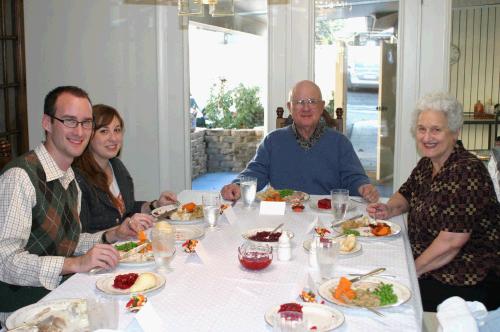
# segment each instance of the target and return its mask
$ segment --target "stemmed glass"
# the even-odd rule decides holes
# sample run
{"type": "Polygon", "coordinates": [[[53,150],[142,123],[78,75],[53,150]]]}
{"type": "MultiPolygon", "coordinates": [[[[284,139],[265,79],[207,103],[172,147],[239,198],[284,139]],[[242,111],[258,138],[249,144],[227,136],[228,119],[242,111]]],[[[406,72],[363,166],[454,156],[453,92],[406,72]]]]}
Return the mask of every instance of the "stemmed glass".
{"type": "Polygon", "coordinates": [[[163,229],[154,228],[151,232],[152,238],[152,245],[153,253],[158,270],[160,272],[166,273],[171,271],[170,267],[170,263],[173,259],[176,251],[175,242],[175,232],[172,227],[167,231],[163,229]]]}
{"type": "Polygon", "coordinates": [[[314,239],[316,242],[316,251],[317,261],[321,278],[324,279],[328,279],[332,277],[337,259],[339,254],[339,240],[326,237],[317,237],[314,239]]]}
{"type": "Polygon", "coordinates": [[[331,192],[331,206],[333,217],[333,222],[335,223],[344,219],[348,208],[349,198],[349,191],[346,189],[332,189],[331,192]]]}
{"type": "Polygon", "coordinates": [[[204,221],[207,223],[210,229],[216,229],[217,221],[219,217],[220,213],[221,199],[219,193],[207,193],[202,195],[203,215],[204,221]]]}
{"type": "Polygon", "coordinates": [[[247,207],[251,207],[251,206],[254,201],[256,196],[257,182],[257,178],[248,176],[243,176],[239,178],[239,179],[241,194],[244,204],[247,207]]]}

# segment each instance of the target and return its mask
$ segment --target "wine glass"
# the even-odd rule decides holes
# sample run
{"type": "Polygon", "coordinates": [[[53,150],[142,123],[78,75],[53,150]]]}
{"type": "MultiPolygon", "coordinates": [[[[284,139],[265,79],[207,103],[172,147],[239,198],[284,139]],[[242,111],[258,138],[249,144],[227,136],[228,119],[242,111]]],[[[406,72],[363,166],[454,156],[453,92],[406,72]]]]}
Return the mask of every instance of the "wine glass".
{"type": "Polygon", "coordinates": [[[334,223],[340,221],[344,219],[348,208],[349,198],[349,191],[346,189],[332,189],[331,192],[331,206],[334,222],[334,223]]]}
{"type": "Polygon", "coordinates": [[[155,228],[151,230],[152,240],[152,245],[153,253],[157,267],[159,272],[170,272],[171,270],[169,266],[174,257],[176,251],[175,242],[175,232],[172,228],[168,231],[161,229],[155,228]]]}
{"type": "Polygon", "coordinates": [[[241,194],[244,204],[246,207],[250,207],[254,201],[256,196],[257,182],[257,178],[248,176],[243,176],[239,178],[240,182],[240,186],[241,194]]]}
{"type": "Polygon", "coordinates": [[[204,220],[208,225],[210,229],[215,229],[220,212],[221,199],[219,193],[206,193],[202,195],[202,202],[203,208],[204,220]]]}
{"type": "Polygon", "coordinates": [[[335,266],[339,253],[339,249],[340,243],[335,239],[324,237],[317,237],[313,240],[316,241],[316,254],[319,271],[322,279],[328,279],[332,277],[335,266]]]}

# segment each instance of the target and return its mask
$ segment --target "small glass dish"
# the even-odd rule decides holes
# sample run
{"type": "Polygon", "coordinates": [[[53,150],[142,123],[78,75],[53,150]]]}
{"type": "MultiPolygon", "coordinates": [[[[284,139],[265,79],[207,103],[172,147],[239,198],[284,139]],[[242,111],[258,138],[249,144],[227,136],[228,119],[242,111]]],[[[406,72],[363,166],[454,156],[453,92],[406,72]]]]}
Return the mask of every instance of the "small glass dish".
{"type": "Polygon", "coordinates": [[[273,251],[272,247],[266,244],[255,244],[250,242],[246,242],[238,248],[238,256],[239,260],[243,267],[250,270],[260,270],[264,269],[270,265],[272,261],[273,257],[273,251]]]}

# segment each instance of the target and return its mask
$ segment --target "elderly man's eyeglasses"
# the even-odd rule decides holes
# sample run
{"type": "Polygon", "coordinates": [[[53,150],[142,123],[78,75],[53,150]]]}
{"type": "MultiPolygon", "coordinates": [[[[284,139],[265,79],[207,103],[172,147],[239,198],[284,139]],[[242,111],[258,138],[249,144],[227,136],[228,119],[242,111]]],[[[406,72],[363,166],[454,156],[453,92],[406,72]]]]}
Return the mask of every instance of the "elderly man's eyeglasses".
{"type": "Polygon", "coordinates": [[[65,126],[69,128],[77,128],[80,123],[83,129],[92,129],[94,126],[94,122],[95,121],[91,120],[78,121],[74,119],[61,119],[57,117],[53,116],[49,116],[52,118],[57,120],[63,124],[65,126]]]}
{"type": "Polygon", "coordinates": [[[318,99],[307,98],[307,99],[294,100],[293,99],[292,104],[296,105],[305,106],[306,104],[311,106],[315,106],[320,104],[323,101],[318,99]]]}

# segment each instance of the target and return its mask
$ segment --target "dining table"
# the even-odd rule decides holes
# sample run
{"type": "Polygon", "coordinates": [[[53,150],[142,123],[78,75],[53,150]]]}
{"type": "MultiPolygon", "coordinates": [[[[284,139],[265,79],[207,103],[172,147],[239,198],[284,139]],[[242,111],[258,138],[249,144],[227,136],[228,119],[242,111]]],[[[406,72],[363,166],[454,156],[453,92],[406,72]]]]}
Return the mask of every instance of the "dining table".
{"type": "MultiPolygon", "coordinates": [[[[203,248],[203,257],[192,260],[192,255],[183,251],[179,242],[169,273],[163,273],[166,280],[164,286],[146,294],[149,307],[153,309],[160,324],[154,329],[161,331],[272,331],[272,327],[265,320],[265,313],[283,303],[302,302],[298,295],[305,289],[310,289],[322,284],[317,268],[310,266],[308,252],[304,247],[304,241],[313,237],[315,224],[331,225],[332,215],[319,210],[313,205],[318,199],[328,197],[312,195],[303,204],[305,208],[302,212],[294,212],[287,203],[284,215],[261,214],[260,203],[255,201],[249,208],[240,200],[231,207],[233,213],[230,219],[224,215],[220,216],[216,229],[210,228],[202,223],[194,226],[203,228],[204,234],[199,240],[203,248]],[[291,260],[279,261],[276,251],[270,267],[257,271],[247,270],[239,263],[238,248],[245,240],[241,235],[249,230],[264,227],[273,228],[282,223],[284,230],[293,233],[291,260]]],[[[417,277],[404,216],[397,216],[388,220],[400,226],[401,230],[398,235],[387,237],[357,238],[362,247],[360,251],[350,255],[341,255],[336,262],[334,269],[334,277],[364,273],[382,267],[386,269],[381,276],[405,286],[410,290],[410,298],[400,305],[381,309],[382,317],[368,310],[341,306],[325,301],[323,305],[337,309],[344,315],[344,321],[335,331],[421,331],[423,313],[417,277]]],[[[75,274],[46,296],[41,301],[71,298],[97,298],[105,295],[95,286],[99,279],[118,273],[126,273],[132,271],[156,271],[156,266],[152,264],[144,267],[118,266],[116,270],[98,274],[80,273],[75,274]]],[[[118,329],[124,331],[140,331],[149,332],[137,318],[138,313],[131,313],[124,308],[131,296],[117,295],[106,295],[118,301],[118,329]]],[[[202,195],[206,191],[185,190],[178,194],[178,201],[200,204],[202,195]]],[[[366,212],[366,204],[359,198],[352,197],[346,217],[366,212]]],[[[322,302],[321,296],[317,295],[318,302],[322,302]]]]}

